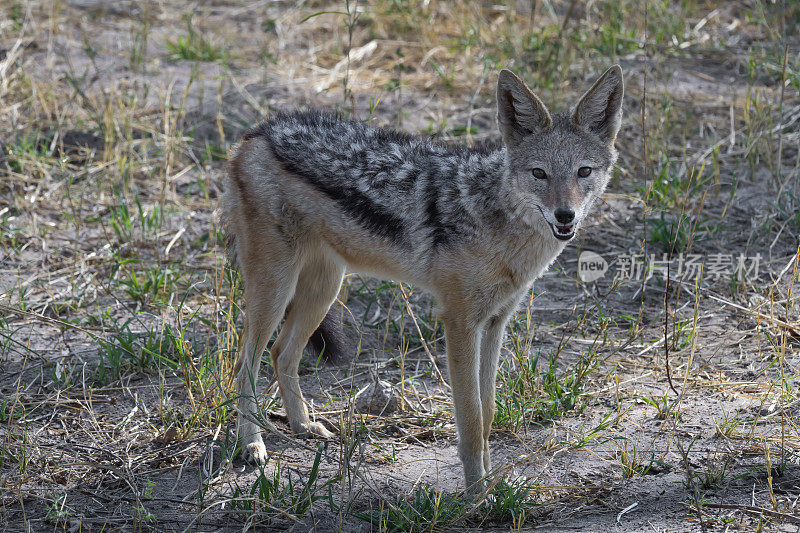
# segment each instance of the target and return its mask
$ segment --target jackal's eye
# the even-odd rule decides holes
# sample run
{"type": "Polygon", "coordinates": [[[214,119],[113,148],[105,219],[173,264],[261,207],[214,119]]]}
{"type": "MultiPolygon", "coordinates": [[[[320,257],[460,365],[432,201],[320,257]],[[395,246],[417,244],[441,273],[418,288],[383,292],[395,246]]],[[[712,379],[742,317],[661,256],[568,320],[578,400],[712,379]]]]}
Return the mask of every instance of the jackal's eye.
{"type": "Polygon", "coordinates": [[[548,178],[546,173],[543,169],[539,168],[534,168],[532,171],[533,176],[538,179],[544,179],[548,178]]]}
{"type": "Polygon", "coordinates": [[[593,168],[589,167],[580,167],[578,170],[578,176],[581,177],[588,177],[591,173],[593,168]]]}

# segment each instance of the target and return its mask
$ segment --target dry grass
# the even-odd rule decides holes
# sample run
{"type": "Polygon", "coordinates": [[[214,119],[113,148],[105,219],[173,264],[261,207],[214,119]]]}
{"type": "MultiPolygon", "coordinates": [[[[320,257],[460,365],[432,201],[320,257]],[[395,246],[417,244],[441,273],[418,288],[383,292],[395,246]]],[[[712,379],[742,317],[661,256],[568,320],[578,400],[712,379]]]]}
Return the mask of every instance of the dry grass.
{"type": "Polygon", "coordinates": [[[228,5],[73,1],[0,3],[0,444],[0,521],[5,529],[158,530],[270,528],[424,530],[457,526],[515,528],[538,525],[603,530],[790,529],[800,520],[798,405],[800,169],[800,9],[792,2],[537,1],[502,4],[389,0],[366,2],[244,2],[228,5]],[[230,371],[241,319],[237,275],[225,267],[221,236],[213,218],[227,149],[243,131],[274,107],[317,105],[367,120],[467,143],[494,138],[493,81],[500,66],[514,67],[550,106],[567,106],[596,74],[613,61],[624,66],[627,91],[619,168],[597,216],[537,286],[511,326],[501,367],[492,487],[478,503],[463,499],[448,390],[435,368],[446,368],[442,332],[429,299],[414,288],[349,276],[341,297],[356,343],[351,364],[337,367],[308,360],[301,369],[314,414],[339,428],[339,441],[325,444],[290,436],[273,387],[260,412],[273,458],[263,471],[235,459],[230,371]],[[657,269],[648,281],[610,280],[622,253],[678,260],[697,253],[701,276],[657,269]],[[350,400],[374,381],[376,373],[394,386],[400,408],[380,416],[356,413],[350,400]],[[594,284],[577,279],[577,250],[593,250],[611,262],[609,275],[594,284]],[[759,275],[714,271],[717,254],[760,256],[759,275]]]}

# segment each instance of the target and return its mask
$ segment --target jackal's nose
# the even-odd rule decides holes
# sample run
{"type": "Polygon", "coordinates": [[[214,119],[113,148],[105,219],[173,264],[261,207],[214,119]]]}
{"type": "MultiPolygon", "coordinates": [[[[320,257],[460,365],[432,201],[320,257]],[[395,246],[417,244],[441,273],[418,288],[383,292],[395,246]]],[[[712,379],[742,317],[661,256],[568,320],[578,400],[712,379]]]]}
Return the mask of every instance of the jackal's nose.
{"type": "Polygon", "coordinates": [[[574,211],[570,209],[559,208],[554,211],[554,215],[558,223],[565,225],[573,222],[575,214],[574,211]]]}

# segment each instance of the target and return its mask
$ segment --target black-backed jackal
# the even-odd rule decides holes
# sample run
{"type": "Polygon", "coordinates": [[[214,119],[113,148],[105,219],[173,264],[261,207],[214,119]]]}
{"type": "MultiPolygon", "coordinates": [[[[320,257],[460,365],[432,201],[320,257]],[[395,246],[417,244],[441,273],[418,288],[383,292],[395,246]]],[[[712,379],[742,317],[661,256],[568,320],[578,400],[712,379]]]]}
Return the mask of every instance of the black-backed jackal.
{"type": "MultiPolygon", "coordinates": [[[[270,352],[291,431],[328,437],[332,434],[321,422],[312,422],[298,382],[298,366],[304,347],[321,324],[338,293],[346,269],[410,283],[433,293],[444,323],[460,455],[468,488],[476,485],[490,469],[489,436],[495,409],[495,379],[505,325],[535,278],[551,264],[571,238],[606,185],[617,154],[613,145],[621,122],[623,82],[621,69],[616,65],[605,72],[569,113],[551,115],[541,101],[509,70],[500,71],[497,87],[498,120],[503,142],[496,146],[452,146],[426,138],[370,126],[319,112],[278,113],[247,133],[232,155],[221,212],[243,281],[246,306],[246,321],[235,372],[239,398],[238,434],[245,454],[260,463],[267,459],[260,429],[251,416],[256,408],[256,379],[265,346],[285,315],[285,322],[270,352]]],[[[337,348],[333,338],[326,349],[337,348]]]]}

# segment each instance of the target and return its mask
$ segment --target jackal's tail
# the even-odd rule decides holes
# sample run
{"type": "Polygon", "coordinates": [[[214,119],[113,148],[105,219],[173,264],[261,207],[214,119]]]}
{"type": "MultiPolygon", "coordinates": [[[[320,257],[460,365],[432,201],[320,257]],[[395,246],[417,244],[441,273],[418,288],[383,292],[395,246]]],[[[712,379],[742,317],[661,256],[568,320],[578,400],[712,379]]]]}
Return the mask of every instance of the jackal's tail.
{"type": "Polygon", "coordinates": [[[335,364],[340,364],[346,362],[351,354],[352,350],[350,348],[348,340],[343,329],[342,319],[338,310],[340,303],[334,302],[319,326],[315,332],[311,335],[307,346],[311,348],[318,357],[320,356],[329,362],[335,364]]]}

